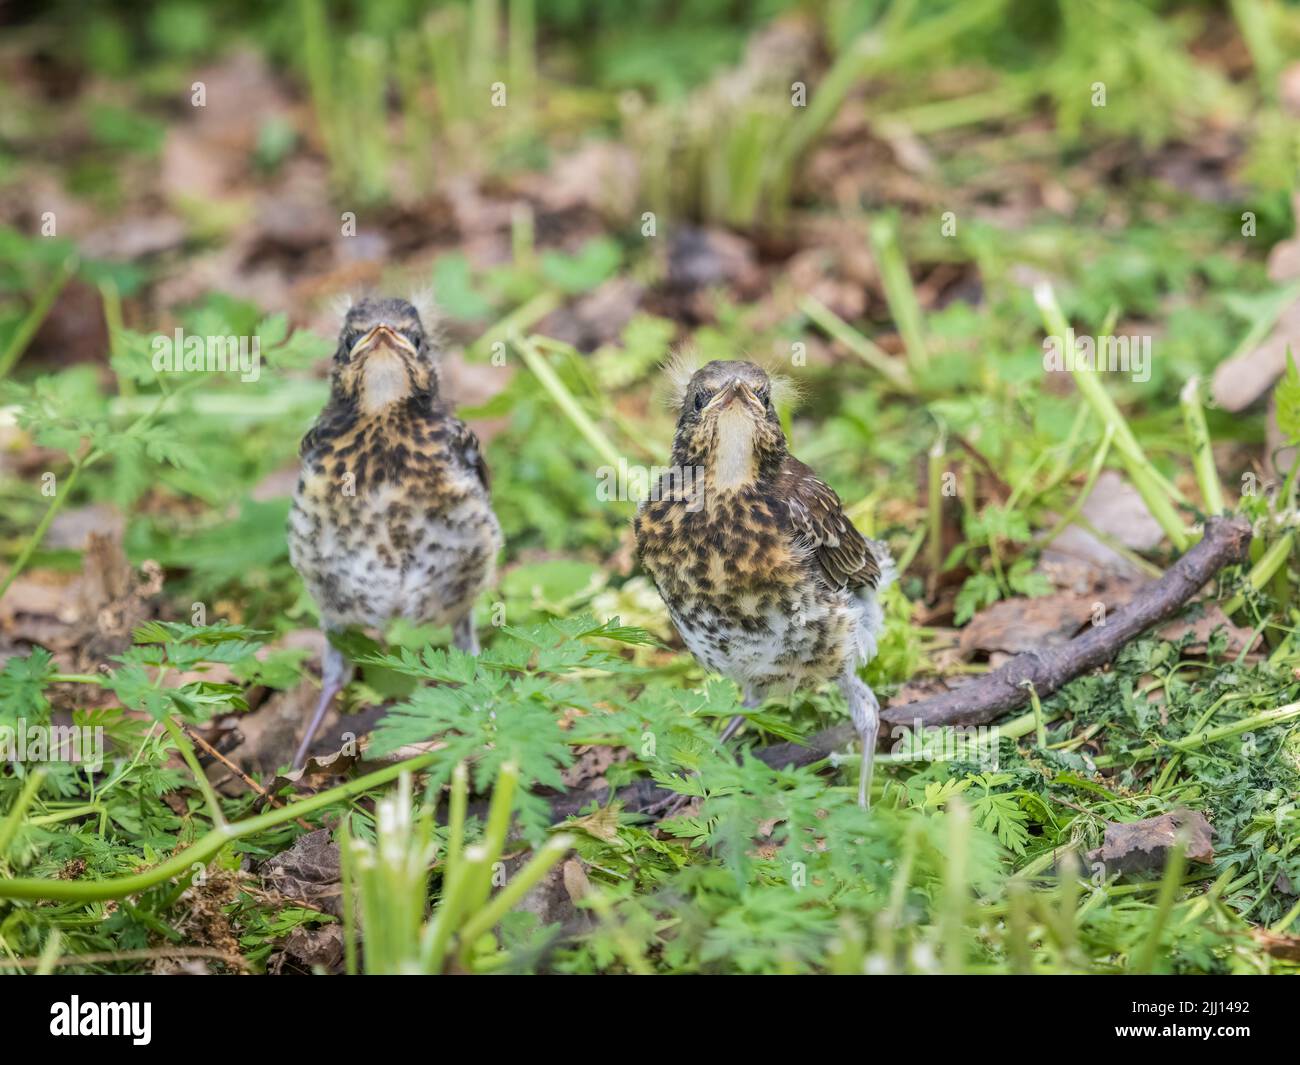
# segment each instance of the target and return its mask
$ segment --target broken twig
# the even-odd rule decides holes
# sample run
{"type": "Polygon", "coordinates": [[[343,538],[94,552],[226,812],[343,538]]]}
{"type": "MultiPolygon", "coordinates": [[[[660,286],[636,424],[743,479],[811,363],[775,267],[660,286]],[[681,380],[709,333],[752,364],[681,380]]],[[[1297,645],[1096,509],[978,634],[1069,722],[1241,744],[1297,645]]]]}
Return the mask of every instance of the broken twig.
{"type": "MultiPolygon", "coordinates": [[[[1056,649],[1019,654],[1001,667],[958,688],[924,700],[885,709],[881,718],[886,725],[920,727],[986,724],[1027,702],[1031,688],[1044,699],[1072,680],[1111,661],[1123,646],[1146,630],[1172,617],[1181,610],[1220,569],[1245,560],[1251,537],[1250,523],[1243,518],[1212,518],[1207,521],[1203,537],[1158,579],[1146,585],[1105,621],[1056,649]]],[[[851,725],[844,724],[819,732],[802,743],[781,743],[753,751],[755,757],[774,767],[807,766],[843,751],[856,735],[851,725]]],[[[648,780],[620,789],[616,796],[628,810],[641,811],[672,793],[648,780]]],[[[561,817],[578,811],[591,802],[607,803],[612,797],[606,789],[557,796],[552,811],[561,817]]]]}

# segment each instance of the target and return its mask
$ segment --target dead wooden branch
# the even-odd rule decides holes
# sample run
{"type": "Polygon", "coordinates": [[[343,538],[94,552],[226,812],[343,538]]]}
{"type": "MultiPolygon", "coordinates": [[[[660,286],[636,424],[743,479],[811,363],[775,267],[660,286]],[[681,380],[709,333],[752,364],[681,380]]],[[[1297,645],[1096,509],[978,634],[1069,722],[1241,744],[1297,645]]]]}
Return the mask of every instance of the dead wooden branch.
{"type": "MultiPolygon", "coordinates": [[[[1241,518],[1213,518],[1207,521],[1203,538],[1162,575],[1139,590],[1130,602],[1099,624],[1057,649],[1020,654],[994,671],[938,696],[883,710],[882,719],[885,725],[934,726],[986,724],[1029,701],[1026,680],[1032,683],[1040,698],[1046,698],[1070,681],[1111,661],[1123,646],[1148,629],[1172,617],[1185,607],[1220,569],[1245,560],[1251,537],[1250,523],[1241,518]]],[[[845,750],[856,734],[849,723],[818,732],[804,743],[780,743],[752,752],[768,765],[783,767],[808,765],[845,750]]],[[[619,790],[613,797],[606,788],[557,796],[551,805],[557,818],[575,813],[592,802],[603,804],[616,797],[629,811],[644,811],[672,794],[645,779],[619,790]]]]}

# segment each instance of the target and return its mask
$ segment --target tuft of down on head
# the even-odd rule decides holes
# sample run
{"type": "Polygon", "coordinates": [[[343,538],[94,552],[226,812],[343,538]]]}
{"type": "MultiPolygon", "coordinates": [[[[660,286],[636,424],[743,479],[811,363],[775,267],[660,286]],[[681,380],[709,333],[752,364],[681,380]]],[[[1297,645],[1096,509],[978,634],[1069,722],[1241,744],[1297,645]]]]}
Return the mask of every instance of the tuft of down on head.
{"type": "MultiPolygon", "coordinates": [[[[726,366],[725,362],[707,362],[695,350],[684,350],[673,354],[663,367],[662,399],[675,416],[680,414],[693,381],[705,366],[726,366]]],[[[735,360],[738,366],[745,365],[754,366],[766,375],[770,386],[772,402],[777,408],[798,407],[801,397],[799,386],[789,377],[773,370],[767,366],[735,360]]]]}
{"type": "Polygon", "coordinates": [[[348,292],[341,292],[332,297],[330,301],[330,308],[335,319],[334,323],[336,331],[341,328],[355,300],[354,296],[348,292]]]}
{"type": "Polygon", "coordinates": [[[416,311],[424,329],[431,355],[435,357],[441,356],[443,335],[442,318],[431,286],[423,286],[412,289],[407,300],[416,311]]]}

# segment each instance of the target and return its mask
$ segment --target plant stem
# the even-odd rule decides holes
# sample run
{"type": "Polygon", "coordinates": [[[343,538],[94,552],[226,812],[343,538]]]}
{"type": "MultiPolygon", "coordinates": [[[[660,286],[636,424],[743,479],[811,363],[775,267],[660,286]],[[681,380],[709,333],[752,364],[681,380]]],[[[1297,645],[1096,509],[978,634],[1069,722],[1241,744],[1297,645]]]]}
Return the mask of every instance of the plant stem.
{"type": "MultiPolygon", "coordinates": [[[[1261,590],[1283,566],[1291,554],[1294,542],[1294,530],[1288,530],[1271,545],[1252,567],[1247,576],[1247,583],[1256,592],[1261,590]]],[[[1223,614],[1230,616],[1242,608],[1245,602],[1245,593],[1239,593],[1223,604],[1223,614]]]]}
{"type": "Polygon", "coordinates": [[[1159,949],[1161,936],[1167,923],[1180,887],[1185,866],[1186,841],[1180,836],[1168,855],[1156,902],[1155,913],[1147,929],[1145,938],[1136,951],[1131,962],[1131,971],[1141,974],[1149,973],[1159,949]]]}
{"type": "Polygon", "coordinates": [[[528,368],[582,436],[605,463],[612,467],[618,467],[620,456],[608,438],[596,425],[581,407],[571,393],[538,350],[531,338],[526,339],[515,333],[510,336],[510,343],[518,352],[528,368]]]}
{"type": "Polygon", "coordinates": [[[210,815],[215,825],[219,827],[227,823],[214,790],[195,754],[192,746],[179,727],[168,713],[162,716],[162,723],[180,752],[208,806],[210,815]]]}
{"type": "Polygon", "coordinates": [[[943,912],[940,918],[943,968],[946,973],[957,974],[962,972],[965,964],[963,934],[968,903],[969,880],[967,873],[970,832],[970,811],[964,803],[957,799],[950,803],[947,810],[948,832],[946,863],[945,867],[943,912]]]}
{"type": "Polygon", "coordinates": [[[891,314],[905,345],[913,378],[919,376],[929,367],[929,354],[924,335],[923,318],[907,264],[898,241],[898,222],[894,216],[882,216],[870,225],[869,237],[891,314]]]}
{"type": "Polygon", "coordinates": [[[30,806],[44,781],[47,772],[42,768],[37,768],[30,773],[16,799],[13,806],[0,824],[0,862],[4,862],[4,857],[22,822],[26,810],[30,806]]]}
{"type": "Polygon", "coordinates": [[[564,855],[573,846],[573,836],[561,834],[551,838],[530,860],[492,899],[465,922],[458,937],[463,947],[467,949],[472,946],[479,936],[492,929],[502,918],[564,855]]]}
{"type": "Polygon", "coordinates": [[[536,21],[535,0],[508,0],[507,22],[508,26],[507,63],[510,91],[516,106],[521,106],[523,117],[527,117],[535,107],[536,75],[536,21]]]}
{"type": "Polygon", "coordinates": [[[420,970],[426,973],[436,973],[442,970],[453,932],[458,925],[474,878],[479,867],[488,868],[485,847],[476,844],[465,848],[459,861],[449,869],[443,884],[442,896],[434,919],[426,925],[422,938],[420,970]]]}
{"type": "Polygon", "coordinates": [[[83,469],[89,464],[90,460],[85,456],[75,461],[64,481],[62,493],[58,491],[31,535],[27,540],[0,587],[0,598],[4,595],[17,577],[24,569],[37,548],[42,541],[54,518],[70,497],[83,469]]]}
{"type": "Polygon", "coordinates": [[[865,336],[847,323],[813,296],[807,294],[798,303],[800,311],[832,338],[842,344],[882,376],[899,391],[908,394],[915,393],[915,388],[905,368],[865,336]]]}
{"type": "Polygon", "coordinates": [[[35,301],[14,332],[0,357],[0,380],[4,379],[15,366],[61,292],[78,268],[78,257],[72,254],[57,269],[55,274],[38,294],[35,301]]]}
{"type": "Polygon", "coordinates": [[[452,773],[449,809],[447,849],[442,863],[444,870],[451,868],[461,860],[464,844],[465,825],[468,800],[468,768],[464,762],[458,762],[452,773]]]}
{"type": "Polygon", "coordinates": [[[958,97],[925,103],[895,111],[873,118],[872,125],[889,135],[895,131],[902,131],[915,136],[923,136],[967,125],[981,123],[1006,117],[1028,104],[1042,89],[1032,78],[1010,80],[994,89],[958,97]]]}
{"type": "Polygon", "coordinates": [[[1225,508],[1220,481],[1214,460],[1211,442],[1200,397],[1200,379],[1193,375],[1180,392],[1180,400],[1185,428],[1192,451],[1193,465],[1201,495],[1209,515],[1224,514],[1225,508]]]}
{"type": "Polygon", "coordinates": [[[1279,724],[1300,717],[1300,701],[1256,714],[1241,720],[1196,734],[1192,734],[1180,740],[1170,740],[1157,744],[1152,744],[1116,755],[1103,755],[1093,760],[1098,768],[1155,758],[1168,749],[1185,752],[1193,751],[1220,741],[1258,728],[1279,724]]]}
{"type": "Polygon", "coordinates": [[[831,120],[854,85],[869,74],[905,67],[927,52],[931,52],[992,17],[1004,4],[1005,0],[967,0],[962,4],[953,6],[940,15],[929,18],[906,30],[885,34],[886,41],[874,29],[863,33],[841,52],[820,82],[805,111],[791,126],[775,154],[776,164],[780,172],[787,172],[831,120]]]}
{"type": "MultiPolygon", "coordinates": [[[[1178,551],[1186,551],[1190,544],[1186,526],[1173,504],[1186,502],[1179,491],[1157,471],[1143,450],[1118,407],[1101,384],[1094,372],[1085,370],[1072,374],[1076,387],[1104,425],[1113,427],[1115,444],[1131,480],[1152,515],[1178,551]]],[[[1072,334],[1069,325],[1057,302],[1051,284],[1043,282],[1035,287],[1034,295],[1048,333],[1062,340],[1072,334]]]]}
{"type": "Polygon", "coordinates": [[[482,908],[490,893],[491,886],[492,863],[496,862],[504,851],[519,775],[517,765],[508,761],[501,766],[489,807],[482,843],[486,853],[486,859],[470,884],[466,901],[467,912],[476,913],[482,908]]]}
{"type": "Polygon", "coordinates": [[[1041,749],[1047,747],[1047,737],[1042,705],[1035,687],[1032,681],[1026,680],[1021,684],[1028,689],[1032,710],[1037,747],[1041,749]]]}
{"type": "Polygon", "coordinates": [[[944,561],[943,550],[943,499],[942,492],[943,464],[946,448],[942,432],[929,450],[927,458],[928,490],[927,508],[928,514],[927,564],[929,572],[929,591],[933,596],[937,591],[944,561]]]}
{"type": "Polygon", "coordinates": [[[149,870],[126,876],[94,881],[62,881],[28,878],[0,879],[0,898],[42,899],[80,903],[125,898],[188,872],[195,863],[206,864],[232,841],[256,834],[312,812],[323,809],[393,780],[405,771],[415,772],[430,765],[440,757],[440,752],[431,752],[386,767],[336,787],[252,818],[215,827],[189,847],[149,870]]]}
{"type": "Polygon", "coordinates": [[[1105,428],[1102,442],[1094,456],[1084,486],[1073,503],[1038,544],[1041,551],[1051,544],[1077,517],[1093,490],[1109,453],[1115,430],[1113,425],[1107,424],[1105,428]]]}
{"type": "Polygon", "coordinates": [[[544,290],[521,305],[494,324],[469,346],[466,352],[467,356],[477,359],[487,357],[494,342],[508,343],[514,334],[522,334],[560,305],[562,301],[560,294],[552,290],[544,290]]]}
{"type": "Polygon", "coordinates": [[[338,840],[340,859],[340,866],[342,917],[345,953],[345,970],[348,975],[358,975],[358,930],[356,920],[357,899],[357,879],[356,856],[353,850],[349,820],[344,818],[338,840]]]}

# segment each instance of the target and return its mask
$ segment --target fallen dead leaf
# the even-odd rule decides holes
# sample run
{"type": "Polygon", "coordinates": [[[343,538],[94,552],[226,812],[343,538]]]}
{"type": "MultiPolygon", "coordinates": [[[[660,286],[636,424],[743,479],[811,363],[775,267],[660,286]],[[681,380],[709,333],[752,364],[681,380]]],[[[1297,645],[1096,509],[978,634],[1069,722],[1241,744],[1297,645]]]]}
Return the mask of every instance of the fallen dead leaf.
{"type": "Polygon", "coordinates": [[[1200,811],[1181,810],[1130,823],[1110,823],[1106,825],[1103,845],[1087,854],[1089,863],[1101,861],[1108,871],[1126,873],[1158,870],[1162,868],[1181,831],[1187,834],[1186,858],[1191,861],[1207,864],[1213,860],[1212,827],[1200,811]]]}
{"type": "Polygon", "coordinates": [[[751,242],[737,235],[721,229],[684,226],[674,228],[668,251],[668,281],[671,286],[684,289],[706,288],[711,286],[729,284],[742,291],[753,288],[762,279],[751,242]]]}
{"type": "Polygon", "coordinates": [[[1158,635],[1165,640],[1176,642],[1192,633],[1192,640],[1183,648],[1186,652],[1197,654],[1207,651],[1209,641],[1218,628],[1226,629],[1227,638],[1226,655],[1235,656],[1247,649],[1253,649],[1262,638],[1250,629],[1235,625],[1224,615],[1222,609],[1216,603],[1206,603],[1200,617],[1191,620],[1175,619],[1158,630],[1158,635]]]}
{"type": "MultiPolygon", "coordinates": [[[[1136,565],[1090,531],[1077,524],[1071,524],[1042,553],[1040,568],[1057,585],[1082,590],[1100,585],[1108,587],[1118,581],[1132,581],[1146,577],[1136,565]]],[[[1100,532],[1132,551],[1145,552],[1157,547],[1163,541],[1163,531],[1149,512],[1137,491],[1117,472],[1108,470],[1102,473],[1081,510],[1081,516],[1100,532]]]]}
{"type": "Polygon", "coordinates": [[[565,786],[571,789],[583,789],[606,786],[604,775],[607,769],[612,765],[627,758],[626,750],[603,745],[583,748],[578,751],[574,764],[563,771],[562,776],[565,786]]]}
{"type": "Polygon", "coordinates": [[[343,971],[345,954],[342,925],[336,924],[327,924],[316,927],[296,926],[285,939],[281,951],[268,961],[268,970],[275,974],[283,972],[286,963],[294,963],[308,969],[319,967],[333,974],[343,971]]]}
{"type": "Polygon", "coordinates": [[[1115,470],[1105,470],[1098,478],[1081,511],[1082,515],[1101,532],[1110,536],[1131,550],[1144,551],[1153,549],[1163,541],[1163,531],[1155,518],[1151,515],[1137,490],[1115,470]]]}
{"type": "Polygon", "coordinates": [[[107,503],[97,503],[61,511],[53,520],[43,542],[43,547],[48,550],[60,549],[82,551],[87,548],[92,534],[108,535],[119,541],[124,534],[126,526],[125,516],[115,507],[107,503]]]}
{"type": "Polygon", "coordinates": [[[639,183],[639,168],[635,154],[626,146],[610,140],[593,140],[585,143],[572,152],[556,160],[547,172],[528,175],[518,183],[524,192],[537,200],[544,210],[554,213],[583,209],[591,210],[611,219],[627,218],[635,206],[635,193],[639,183]]]}
{"type": "Polygon", "coordinates": [[[339,847],[331,838],[331,831],[325,828],[300,836],[289,849],[263,862],[259,870],[265,887],[285,899],[292,900],[340,917],[342,892],[339,847]]]}
{"type": "Polygon", "coordinates": [[[350,743],[343,748],[331,754],[310,756],[301,768],[278,774],[267,790],[274,794],[287,784],[299,789],[318,787],[322,782],[346,775],[359,760],[358,744],[350,743]]]}
{"type": "Polygon", "coordinates": [[[1000,651],[1013,654],[1059,646],[1069,641],[1092,616],[1094,598],[1062,593],[1036,598],[1019,597],[1000,601],[979,612],[961,631],[960,646],[964,657],[969,658],[976,653],[1000,651]]]}
{"type": "Polygon", "coordinates": [[[305,680],[293,689],[275,692],[254,712],[233,717],[235,729],[239,732],[240,742],[226,752],[231,761],[247,772],[267,776],[275,773],[278,768],[291,762],[301,732],[309,718],[319,695],[319,688],[305,680]]]}
{"type": "Polygon", "coordinates": [[[1266,929],[1257,927],[1251,930],[1251,937],[1259,947],[1272,957],[1294,962],[1300,962],[1300,936],[1280,934],[1274,933],[1266,929]]]}
{"type": "Polygon", "coordinates": [[[616,341],[638,308],[644,289],[640,283],[631,278],[610,278],[591,292],[551,313],[538,327],[540,332],[570,344],[582,351],[589,352],[602,345],[616,341]]]}
{"type": "MultiPolygon", "coordinates": [[[[1270,334],[1253,349],[1219,364],[1212,378],[1212,396],[1220,407],[1233,412],[1245,409],[1263,397],[1285,370],[1287,349],[1294,346],[1294,338],[1300,331],[1300,298],[1296,298],[1281,313],[1270,334]]],[[[1279,242],[1271,251],[1268,262],[1268,277],[1282,285],[1300,278],[1300,232],[1291,239],[1279,242]]],[[[1293,208],[1300,219],[1300,192],[1293,195],[1293,208]]]]}
{"type": "Polygon", "coordinates": [[[579,829],[602,841],[612,843],[618,839],[618,820],[620,804],[614,803],[607,807],[603,807],[588,815],[574,818],[565,823],[565,827],[579,829]]]}

